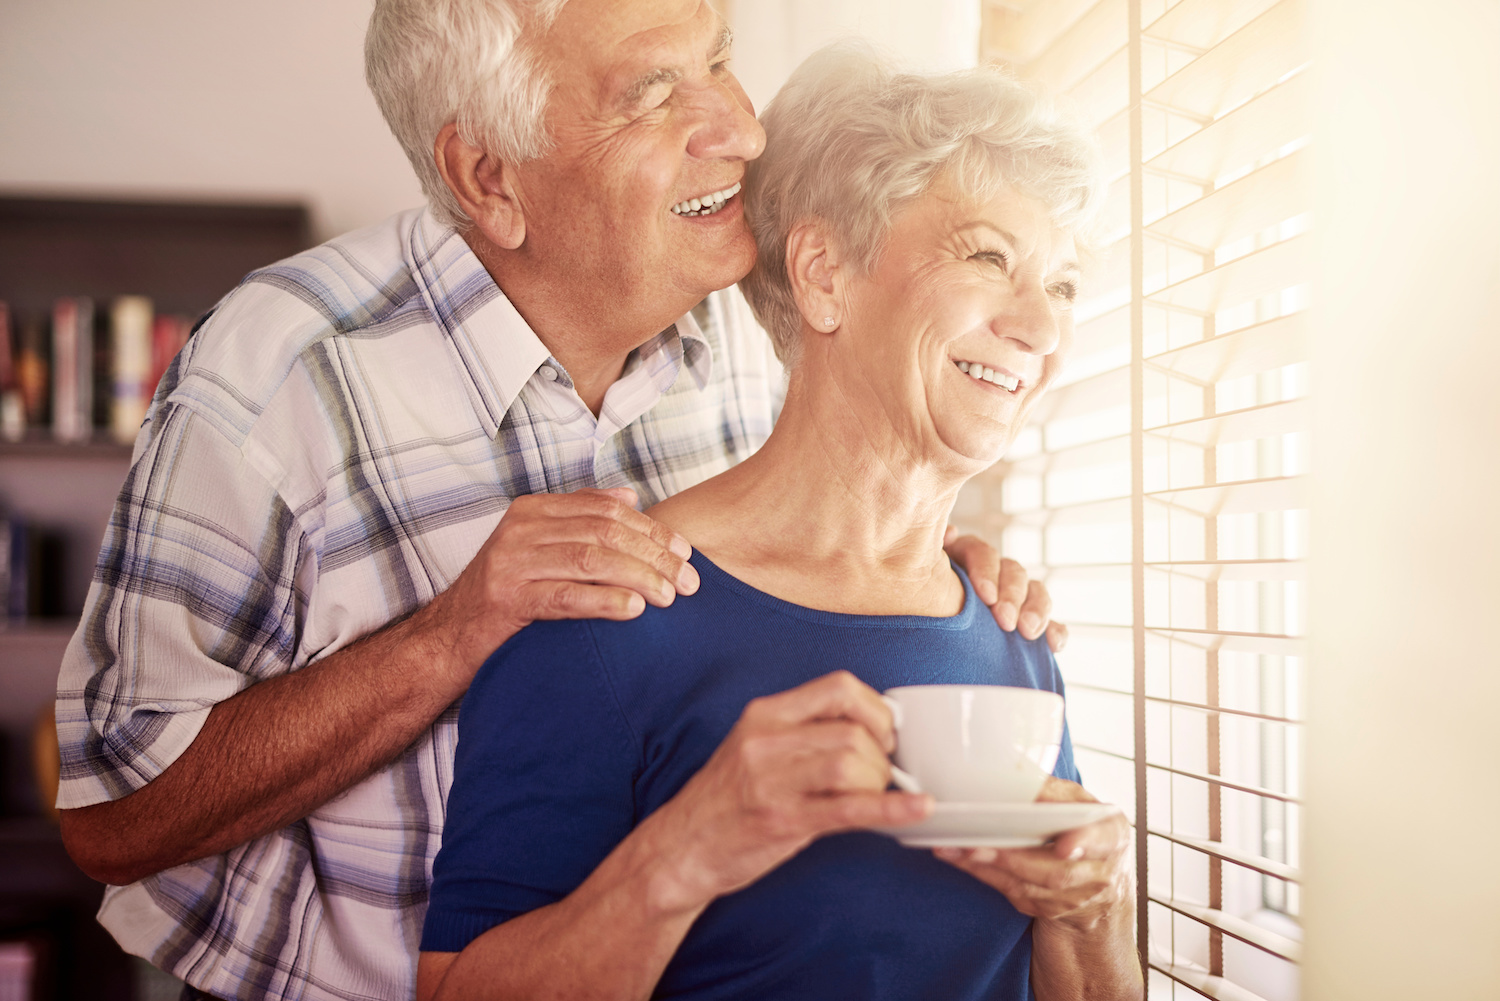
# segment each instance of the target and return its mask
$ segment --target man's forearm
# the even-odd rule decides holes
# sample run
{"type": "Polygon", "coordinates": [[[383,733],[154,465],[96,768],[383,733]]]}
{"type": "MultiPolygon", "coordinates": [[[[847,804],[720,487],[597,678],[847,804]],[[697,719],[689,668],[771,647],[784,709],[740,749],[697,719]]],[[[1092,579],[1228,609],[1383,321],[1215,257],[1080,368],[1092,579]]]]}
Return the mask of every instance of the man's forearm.
{"type": "Polygon", "coordinates": [[[1133,937],[1134,915],[1132,907],[1122,906],[1113,909],[1090,928],[1082,929],[1057,921],[1035,920],[1032,933],[1033,945],[1031,971],[1033,990],[1038,1001],[1140,1001],[1145,995],[1141,969],[1133,937]]]}
{"type": "Polygon", "coordinates": [[[214,707],[193,743],[155,781],[119,800],[61,812],[62,833],[70,854],[87,874],[106,883],[123,885],[179,864],[220,853],[280,828],[305,815],[398,756],[459,696],[475,665],[450,663],[460,657],[428,608],[296,672],[257,683],[214,707]]]}

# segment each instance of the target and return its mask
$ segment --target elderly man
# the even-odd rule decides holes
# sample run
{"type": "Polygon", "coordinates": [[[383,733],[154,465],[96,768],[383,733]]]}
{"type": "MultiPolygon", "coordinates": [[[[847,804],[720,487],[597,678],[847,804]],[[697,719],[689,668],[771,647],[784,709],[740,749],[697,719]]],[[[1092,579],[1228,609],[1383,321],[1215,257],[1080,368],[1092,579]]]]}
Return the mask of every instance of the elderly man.
{"type": "MultiPolygon", "coordinates": [[[[728,30],[703,0],[378,0],[367,40],[368,81],[421,179],[430,204],[253,274],[205,319],[159,389],[106,538],[82,624],[68,650],[58,687],[64,839],[85,871],[111,884],[100,918],[125,946],[216,998],[389,998],[410,996],[432,858],[438,849],[455,742],[453,705],[486,655],[533,619],[632,616],[697,589],[686,541],[635,511],[750,455],[770,432],[780,380],[769,346],[721,295],[694,306],[747,273],[755,252],[736,193],[745,162],[759,154],[764,136],[727,64],[728,30]]],[[[973,541],[955,545],[1004,625],[1037,636],[1045,625],[1046,595],[973,541]]]]}

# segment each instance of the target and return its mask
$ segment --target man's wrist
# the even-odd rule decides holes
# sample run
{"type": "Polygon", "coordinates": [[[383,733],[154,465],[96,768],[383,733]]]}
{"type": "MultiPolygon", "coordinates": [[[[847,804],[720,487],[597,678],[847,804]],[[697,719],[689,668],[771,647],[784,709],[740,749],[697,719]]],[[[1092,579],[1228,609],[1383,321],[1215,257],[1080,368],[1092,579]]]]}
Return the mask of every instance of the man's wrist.
{"type": "Polygon", "coordinates": [[[426,605],[393,628],[392,641],[407,649],[411,660],[434,680],[436,689],[445,699],[444,706],[463,695],[479,668],[491,653],[520,629],[516,626],[496,625],[495,621],[475,621],[489,617],[462,614],[453,604],[447,592],[442,592],[426,605]]]}

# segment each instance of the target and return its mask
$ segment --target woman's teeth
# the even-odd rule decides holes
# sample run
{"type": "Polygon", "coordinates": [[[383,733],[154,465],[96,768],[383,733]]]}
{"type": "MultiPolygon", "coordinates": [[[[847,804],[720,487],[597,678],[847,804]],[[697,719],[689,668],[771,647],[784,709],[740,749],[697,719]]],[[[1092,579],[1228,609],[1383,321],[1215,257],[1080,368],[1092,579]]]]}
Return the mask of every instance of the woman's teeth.
{"type": "Polygon", "coordinates": [[[679,203],[671,208],[672,213],[685,216],[704,216],[712,214],[722,209],[726,201],[741,190],[741,183],[737,182],[730,187],[699,198],[693,198],[679,203]]]}
{"type": "Polygon", "coordinates": [[[986,381],[1009,391],[1014,392],[1019,384],[1019,378],[1002,372],[998,373],[992,369],[979,364],[965,361],[954,362],[959,370],[978,380],[986,381]]]}

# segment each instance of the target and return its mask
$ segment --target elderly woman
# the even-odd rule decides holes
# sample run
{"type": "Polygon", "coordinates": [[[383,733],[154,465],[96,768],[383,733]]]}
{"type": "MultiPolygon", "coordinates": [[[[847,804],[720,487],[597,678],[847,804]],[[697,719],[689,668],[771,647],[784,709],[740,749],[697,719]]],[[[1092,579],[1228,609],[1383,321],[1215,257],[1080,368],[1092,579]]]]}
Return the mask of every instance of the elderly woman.
{"type": "MultiPolygon", "coordinates": [[[[876,689],[931,681],[1062,688],[1047,646],[1002,632],[942,550],[944,527],[960,486],[1001,456],[1058,370],[1070,340],[1078,271],[1072,234],[1098,194],[1090,141],[1023,88],[986,70],[935,78],[897,75],[861,52],[833,50],[812,58],[766,110],[767,152],[750,170],[745,189],[760,261],[742,287],[790,371],[785,407],[767,444],[743,464],[653,508],[652,515],[693,542],[700,591],[628,622],[537,622],[500,648],[480,672],[462,705],[455,777],[423,938],[418,997],[1027,999],[1139,997],[1143,986],[1132,940],[1134,901],[1125,856],[1129,830],[1117,816],[1032,849],[922,852],[861,828],[917,822],[933,809],[929,797],[888,790],[893,725],[876,689]]],[[[1082,798],[1066,739],[1049,798],[1082,798]]]]}

